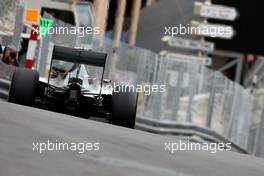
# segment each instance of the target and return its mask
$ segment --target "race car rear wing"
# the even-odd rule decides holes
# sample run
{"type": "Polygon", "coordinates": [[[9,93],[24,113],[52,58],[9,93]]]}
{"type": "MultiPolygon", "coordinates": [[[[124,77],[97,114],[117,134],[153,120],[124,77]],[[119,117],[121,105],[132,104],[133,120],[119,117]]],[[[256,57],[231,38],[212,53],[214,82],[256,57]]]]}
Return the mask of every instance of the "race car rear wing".
{"type": "Polygon", "coordinates": [[[69,62],[84,64],[96,66],[101,67],[105,67],[106,60],[107,56],[107,54],[105,53],[93,52],[95,51],[81,49],[71,48],[60,46],[54,46],[53,50],[52,59],[53,60],[59,60],[69,62]]]}

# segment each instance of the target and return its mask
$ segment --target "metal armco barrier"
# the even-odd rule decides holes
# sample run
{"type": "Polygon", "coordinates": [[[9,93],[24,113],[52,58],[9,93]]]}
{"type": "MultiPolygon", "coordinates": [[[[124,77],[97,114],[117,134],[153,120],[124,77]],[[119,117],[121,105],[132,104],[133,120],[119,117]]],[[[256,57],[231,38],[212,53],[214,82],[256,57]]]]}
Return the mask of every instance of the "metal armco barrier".
{"type": "Polygon", "coordinates": [[[11,82],[9,80],[0,78],[0,98],[5,99],[7,99],[9,91],[9,89],[11,82]]]}
{"type": "Polygon", "coordinates": [[[0,98],[2,99],[6,99],[8,98],[9,90],[10,86],[13,73],[13,71],[17,69],[17,67],[11,66],[4,63],[0,60],[0,98]]]}
{"type": "Polygon", "coordinates": [[[232,151],[248,154],[249,152],[248,150],[234,143],[233,142],[214,131],[209,128],[200,127],[191,123],[169,123],[161,122],[157,120],[149,119],[139,116],[137,116],[136,125],[136,129],[153,133],[157,134],[173,136],[182,136],[182,138],[185,138],[191,141],[200,142],[208,142],[221,143],[219,142],[231,143],[232,149],[232,151]]]}

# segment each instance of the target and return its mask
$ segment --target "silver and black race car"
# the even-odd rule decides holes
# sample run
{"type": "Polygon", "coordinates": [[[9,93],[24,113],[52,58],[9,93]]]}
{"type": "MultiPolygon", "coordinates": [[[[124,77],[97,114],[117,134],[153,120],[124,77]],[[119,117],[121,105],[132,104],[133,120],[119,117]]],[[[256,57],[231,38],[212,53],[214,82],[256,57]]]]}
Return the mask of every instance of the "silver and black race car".
{"type": "Polygon", "coordinates": [[[95,52],[87,50],[57,46],[54,46],[51,61],[48,77],[47,79],[40,79],[37,71],[26,69],[19,69],[14,72],[10,89],[8,101],[13,103],[30,106],[67,114],[85,118],[96,117],[101,117],[107,119],[112,124],[129,128],[134,128],[137,108],[137,93],[126,89],[116,92],[111,86],[112,81],[103,79],[107,55],[108,54],[95,52]]]}

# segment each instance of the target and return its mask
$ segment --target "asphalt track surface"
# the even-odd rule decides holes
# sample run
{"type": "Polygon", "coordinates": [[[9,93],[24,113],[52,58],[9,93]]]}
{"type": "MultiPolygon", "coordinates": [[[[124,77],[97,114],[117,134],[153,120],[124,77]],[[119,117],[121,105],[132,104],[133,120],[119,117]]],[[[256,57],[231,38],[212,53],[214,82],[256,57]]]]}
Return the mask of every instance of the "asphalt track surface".
{"type": "Polygon", "coordinates": [[[94,176],[149,176],[230,176],[264,176],[264,160],[250,156],[229,152],[220,152],[215,154],[211,154],[207,152],[177,152],[173,154],[164,151],[164,142],[173,141],[173,138],[161,136],[114,126],[107,124],[64,115],[42,110],[11,104],[4,102],[0,102],[0,176],[7,176],[94,176]],[[94,151],[81,154],[71,151],[46,151],[41,154],[37,151],[33,151],[33,142],[42,141],[47,141],[47,139],[71,142],[92,142],[96,141],[100,142],[100,151],[94,151]]]}

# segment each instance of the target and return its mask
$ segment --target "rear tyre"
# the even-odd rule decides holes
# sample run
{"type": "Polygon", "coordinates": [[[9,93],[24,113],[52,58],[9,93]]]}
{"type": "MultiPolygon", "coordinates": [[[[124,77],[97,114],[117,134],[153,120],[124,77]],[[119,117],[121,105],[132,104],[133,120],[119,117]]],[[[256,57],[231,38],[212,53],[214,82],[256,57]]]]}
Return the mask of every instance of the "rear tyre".
{"type": "Polygon", "coordinates": [[[110,123],[116,125],[128,128],[132,128],[132,130],[135,126],[136,115],[137,107],[137,98],[138,96],[136,92],[113,92],[112,101],[112,116],[110,120],[110,123]]]}
{"type": "Polygon", "coordinates": [[[14,72],[13,76],[9,93],[8,101],[14,103],[29,106],[33,106],[35,102],[35,96],[37,85],[38,85],[39,75],[37,71],[25,69],[19,69],[14,72]]]}

